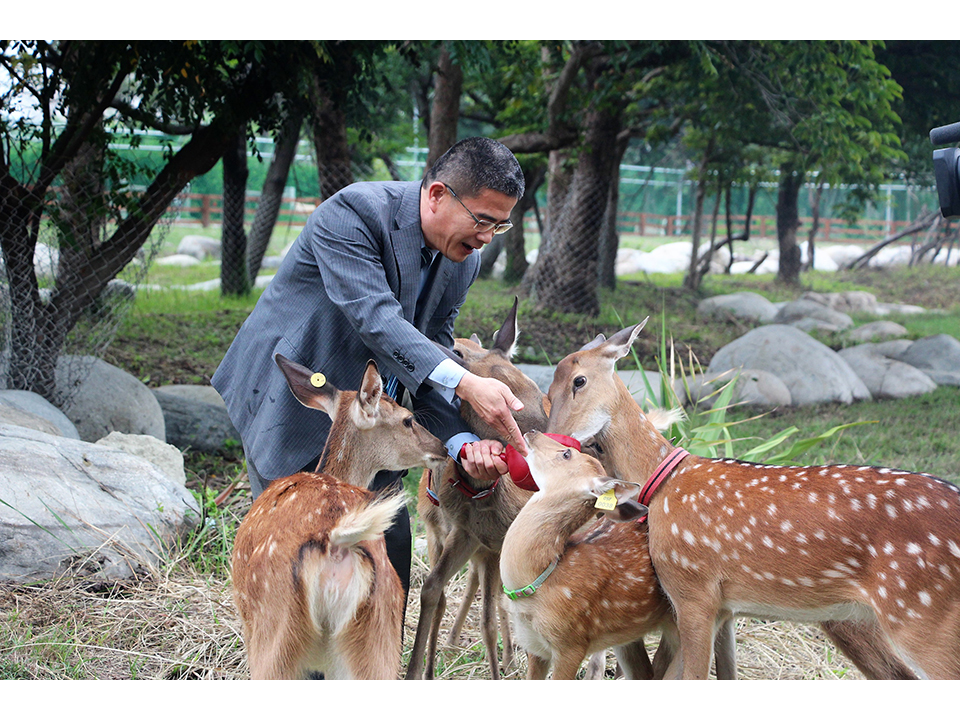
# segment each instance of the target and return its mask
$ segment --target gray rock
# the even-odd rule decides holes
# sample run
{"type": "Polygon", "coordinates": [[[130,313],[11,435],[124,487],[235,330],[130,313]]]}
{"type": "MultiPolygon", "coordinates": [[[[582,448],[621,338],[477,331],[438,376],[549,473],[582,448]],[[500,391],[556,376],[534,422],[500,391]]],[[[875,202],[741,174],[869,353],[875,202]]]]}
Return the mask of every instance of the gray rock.
{"type": "Polygon", "coordinates": [[[43,419],[52,424],[58,430],[55,434],[74,439],[80,439],[77,429],[69,419],[60,409],[38,394],[23,390],[9,389],[11,390],[0,390],[0,404],[15,408],[21,411],[43,419]]]}
{"type": "Polygon", "coordinates": [[[92,443],[114,431],[135,435],[151,435],[166,442],[163,412],[153,392],[132,375],[98,358],[83,356],[64,355],[59,358],[56,370],[57,387],[69,398],[63,411],[74,424],[81,439],[92,443]]]}
{"type": "MultiPolygon", "coordinates": [[[[190,397],[181,390],[174,392],[159,389],[153,393],[163,413],[167,442],[182,450],[190,449],[205,452],[213,452],[222,451],[228,441],[240,444],[241,440],[229,417],[222,400],[218,403],[195,399],[197,393],[190,397]]],[[[197,391],[206,396],[206,391],[197,391]]]]}
{"type": "Polygon", "coordinates": [[[863,313],[876,314],[877,308],[877,299],[873,294],[865,291],[848,291],[837,293],[818,293],[809,291],[802,294],[801,299],[810,300],[838,312],[847,314],[852,313],[863,313]]]}
{"type": "Polygon", "coordinates": [[[178,254],[172,255],[156,259],[155,264],[163,266],[188,267],[198,265],[200,260],[192,255],[178,254]]]}
{"type": "Polygon", "coordinates": [[[10,425],[0,425],[0,467],[4,467],[0,509],[0,579],[24,582],[49,579],[66,574],[113,580],[129,577],[138,567],[154,564],[176,538],[197,525],[200,511],[191,493],[164,475],[154,464],[117,449],[64,438],[10,425]]]}
{"type": "Polygon", "coordinates": [[[177,448],[172,445],[165,443],[150,435],[129,435],[115,431],[96,441],[96,445],[115,448],[153,463],[170,479],[185,488],[186,480],[183,455],[177,448]]]}
{"type": "Polygon", "coordinates": [[[843,330],[854,325],[852,319],[844,313],[833,310],[821,303],[810,299],[800,299],[790,302],[782,306],[775,317],[773,322],[777,324],[791,324],[804,318],[812,318],[843,330]]]}
{"type": "Polygon", "coordinates": [[[900,338],[908,333],[907,329],[900,324],[889,321],[875,321],[849,330],[847,337],[852,340],[859,343],[872,342],[883,339],[890,338],[900,338]]]}
{"type": "Polygon", "coordinates": [[[754,329],[719,350],[711,361],[707,372],[718,373],[734,369],[764,370],[778,376],[790,391],[792,402],[798,405],[837,401],[849,404],[854,401],[870,399],[870,392],[849,366],[837,353],[800,330],[786,325],[769,325],[754,329]]]}
{"type": "Polygon", "coordinates": [[[177,249],[177,254],[193,256],[199,260],[204,260],[208,258],[214,258],[219,259],[221,255],[221,241],[201,235],[187,235],[180,242],[177,249]]]}
{"type": "Polygon", "coordinates": [[[33,414],[8,405],[0,404],[0,424],[7,424],[32,429],[49,434],[62,436],[60,430],[51,422],[43,418],[33,414]]]}
{"type": "Polygon", "coordinates": [[[163,393],[183,398],[200,402],[204,402],[225,408],[225,403],[220,395],[213,386],[209,385],[171,384],[159,387],[154,390],[155,393],[163,393]]]}
{"type": "Polygon", "coordinates": [[[731,294],[716,296],[704,299],[698,305],[696,314],[705,317],[724,319],[728,314],[739,318],[755,320],[765,324],[772,322],[777,313],[777,309],[769,300],[758,294],[750,292],[740,292],[731,294]]]}
{"type": "Polygon", "coordinates": [[[898,359],[922,370],[938,384],[955,385],[960,385],[960,340],[946,334],[940,334],[916,340],[898,359]]]}
{"type": "Polygon", "coordinates": [[[841,331],[842,327],[818,318],[812,317],[803,317],[783,324],[789,325],[808,333],[814,332],[829,333],[837,333],[841,331]]]}
{"type": "Polygon", "coordinates": [[[901,398],[928,393],[936,388],[937,384],[922,371],[906,363],[889,358],[873,344],[864,344],[840,350],[839,354],[862,380],[875,398],[901,398]]]}
{"type": "Polygon", "coordinates": [[[545,394],[548,392],[554,376],[554,367],[548,366],[519,363],[515,366],[536,383],[540,390],[545,394]]]}
{"type": "Polygon", "coordinates": [[[719,373],[709,373],[688,377],[685,382],[678,379],[674,385],[675,393],[683,399],[685,404],[696,404],[703,409],[709,409],[713,407],[722,388],[736,377],[736,382],[730,403],[755,405],[770,407],[789,406],[793,401],[788,387],[777,376],[765,371],[753,369],[745,369],[737,373],[730,371],[719,373]]]}
{"type": "Polygon", "coordinates": [[[878,303],[877,308],[877,314],[883,316],[892,314],[897,315],[912,315],[927,312],[925,308],[918,306],[905,304],[887,303],[878,303]]]}

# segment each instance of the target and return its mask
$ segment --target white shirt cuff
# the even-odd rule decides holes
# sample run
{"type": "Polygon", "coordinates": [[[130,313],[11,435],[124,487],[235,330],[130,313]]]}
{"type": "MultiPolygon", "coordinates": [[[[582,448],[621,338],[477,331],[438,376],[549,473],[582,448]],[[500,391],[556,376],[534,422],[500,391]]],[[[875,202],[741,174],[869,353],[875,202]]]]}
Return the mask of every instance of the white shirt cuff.
{"type": "Polygon", "coordinates": [[[481,439],[477,436],[468,432],[463,432],[455,435],[448,439],[445,444],[449,455],[459,462],[459,453],[462,446],[468,443],[476,442],[481,439]]]}
{"type": "Polygon", "coordinates": [[[449,358],[444,358],[429,375],[426,380],[432,387],[438,391],[445,400],[452,402],[455,396],[455,390],[463,376],[466,374],[467,370],[449,358]]]}

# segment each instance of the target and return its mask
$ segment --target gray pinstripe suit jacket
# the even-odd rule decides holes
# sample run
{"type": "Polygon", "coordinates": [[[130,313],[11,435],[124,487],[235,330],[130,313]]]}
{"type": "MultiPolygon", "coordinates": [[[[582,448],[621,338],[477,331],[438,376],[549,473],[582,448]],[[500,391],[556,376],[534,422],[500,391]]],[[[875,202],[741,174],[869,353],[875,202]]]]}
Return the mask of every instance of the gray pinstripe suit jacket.
{"type": "Polygon", "coordinates": [[[479,273],[480,257],[475,252],[459,265],[441,256],[419,316],[415,317],[420,279],[420,248],[423,240],[419,215],[420,183],[382,182],[352,184],[324,202],[312,215],[234,341],[212,379],[259,472],[268,480],[294,473],[320,454],[331,423],[326,414],[303,406],[294,398],[273,358],[276,352],[323,374],[339,389],[357,389],[367,360],[373,357],[384,377],[394,374],[428,409],[424,424],[442,440],[465,429],[455,408],[422,383],[445,356],[430,340],[452,348],[454,322],[468,289],[479,273]]]}

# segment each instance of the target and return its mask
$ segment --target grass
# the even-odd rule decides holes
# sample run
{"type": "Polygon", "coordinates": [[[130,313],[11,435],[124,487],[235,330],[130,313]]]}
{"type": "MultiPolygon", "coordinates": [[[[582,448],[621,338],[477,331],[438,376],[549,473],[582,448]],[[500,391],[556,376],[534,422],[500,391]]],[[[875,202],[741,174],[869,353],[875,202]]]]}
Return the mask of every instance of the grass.
{"type": "MultiPolygon", "coordinates": [[[[0,585],[0,679],[149,678],[245,678],[246,668],[239,625],[230,595],[229,562],[235,528],[251,504],[240,451],[233,446],[218,454],[185,453],[188,483],[206,510],[200,528],[171,551],[169,562],[129,582],[106,586],[69,578],[33,586],[0,585]]],[[[940,312],[900,317],[913,338],[943,332],[960,337],[960,271],[941,268],[915,268],[886,273],[875,271],[803,275],[804,289],[784,289],[767,277],[707,277],[699,294],[682,291],[679,276],[621,281],[616,291],[604,291],[602,316],[591,319],[536,308],[526,299],[520,307],[520,361],[552,364],[600,332],[609,334],[650,314],[651,319],[635,346],[639,364],[653,371],[663,325],[682,354],[692,350],[704,365],[718,348],[742,334],[750,325],[700,320],[695,313],[698,300],[708,295],[749,290],[776,300],[792,299],[805,289],[827,292],[856,289],[873,291],[881,301],[917,304],[940,312]]],[[[960,481],[960,452],[955,437],[960,388],[944,388],[924,396],[905,400],[781,409],[757,419],[750,408],[729,409],[726,420],[742,421],[731,429],[747,448],[793,425],[807,438],[843,423],[869,421],[817,446],[797,460],[804,463],[844,462],[886,465],[932,472],[955,482],[960,481]]],[[[151,387],[174,383],[207,383],[259,293],[245,299],[223,298],[216,292],[140,292],[104,359],[135,374],[151,387]]],[[[742,678],[857,678],[861,676],[814,628],[741,619],[737,633],[739,673],[742,678]]],[[[482,280],[472,290],[458,321],[458,334],[476,333],[487,342],[498,328],[518,289],[482,280]]],[[[479,632],[478,607],[473,607],[459,647],[442,649],[437,675],[457,679],[486,677],[487,668],[479,632]]],[[[182,284],[218,277],[218,265],[208,261],[189,271],[153,266],[145,283],[182,284]]],[[[420,586],[428,570],[423,556],[415,556],[405,634],[407,654],[415,632],[420,586]]],[[[451,583],[441,639],[445,638],[462,591],[463,573],[451,583]]],[[[165,253],[171,251],[185,232],[173,227],[165,241],[165,253]]],[[[524,676],[524,659],[520,657],[504,674],[512,678],[524,676]]],[[[413,496],[420,471],[411,471],[405,482],[413,496]]],[[[606,671],[612,676],[614,665],[610,656],[606,671]]],[[[875,318],[855,318],[858,325],[875,318]]]]}

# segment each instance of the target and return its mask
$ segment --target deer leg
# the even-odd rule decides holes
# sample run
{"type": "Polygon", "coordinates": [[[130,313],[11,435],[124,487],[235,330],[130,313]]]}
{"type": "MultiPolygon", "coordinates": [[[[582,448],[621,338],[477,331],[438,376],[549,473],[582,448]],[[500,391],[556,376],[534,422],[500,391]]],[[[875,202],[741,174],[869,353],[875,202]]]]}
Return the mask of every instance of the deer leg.
{"type": "Polygon", "coordinates": [[[456,619],[447,639],[447,645],[452,646],[458,646],[462,629],[474,600],[479,586],[479,577],[473,560],[471,560],[469,566],[468,573],[466,581],[467,585],[463,595],[456,619]]]}
{"type": "Polygon", "coordinates": [[[440,592],[436,610],[433,615],[433,621],[430,626],[430,632],[427,642],[427,649],[425,658],[424,679],[430,680],[434,679],[437,648],[439,633],[446,607],[446,600],[445,587],[440,592]]]}
{"type": "Polygon", "coordinates": [[[736,658],[735,625],[733,617],[729,615],[718,624],[714,641],[714,657],[717,680],[736,680],[736,658]]]}
{"type": "Polygon", "coordinates": [[[618,663],[626,678],[632,680],[641,680],[654,679],[654,668],[648,655],[642,637],[640,640],[613,648],[618,663]]]}
{"type": "Polygon", "coordinates": [[[552,680],[575,680],[586,653],[586,647],[582,646],[565,648],[561,654],[555,657],[553,666],[552,680]]]}
{"type": "Polygon", "coordinates": [[[674,599],[671,595],[671,600],[676,610],[676,618],[679,636],[679,659],[682,665],[682,679],[708,679],[713,651],[713,644],[719,603],[715,602],[713,596],[717,590],[710,588],[703,588],[699,591],[695,588],[689,588],[687,600],[674,599]]]}
{"type": "Polygon", "coordinates": [[[531,680],[542,680],[546,679],[550,666],[549,660],[540,657],[527,652],[527,661],[528,669],[526,679],[531,680]]]}
{"type": "Polygon", "coordinates": [[[499,569],[496,556],[485,555],[482,561],[478,563],[482,601],[482,634],[488,658],[492,679],[500,679],[499,656],[497,644],[498,634],[498,618],[497,613],[500,595],[499,578],[499,569]]]}
{"type": "Polygon", "coordinates": [[[469,538],[462,530],[454,529],[445,540],[443,551],[437,563],[425,580],[421,592],[421,609],[414,643],[405,678],[416,679],[422,676],[423,670],[424,656],[430,631],[434,622],[444,588],[453,574],[463,566],[473,554],[478,544],[469,538]]]}
{"type": "Polygon", "coordinates": [[[498,609],[500,624],[500,630],[503,649],[502,668],[507,669],[513,665],[515,652],[508,612],[504,604],[505,596],[499,594],[499,587],[497,590],[499,603],[498,604],[498,609]]]}
{"type": "Polygon", "coordinates": [[[584,680],[599,680],[604,677],[606,666],[606,650],[602,650],[591,655],[585,669],[584,676],[584,680]]]}
{"type": "Polygon", "coordinates": [[[851,621],[825,621],[820,624],[824,632],[867,678],[876,680],[919,679],[893,648],[876,622],[862,623],[851,621]]]}

